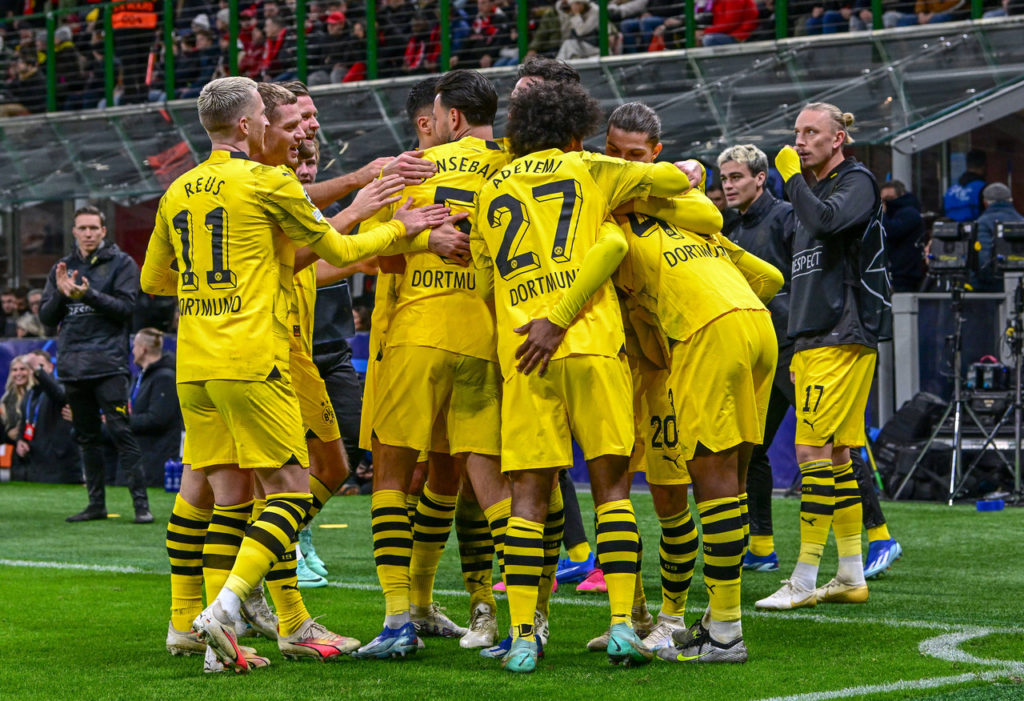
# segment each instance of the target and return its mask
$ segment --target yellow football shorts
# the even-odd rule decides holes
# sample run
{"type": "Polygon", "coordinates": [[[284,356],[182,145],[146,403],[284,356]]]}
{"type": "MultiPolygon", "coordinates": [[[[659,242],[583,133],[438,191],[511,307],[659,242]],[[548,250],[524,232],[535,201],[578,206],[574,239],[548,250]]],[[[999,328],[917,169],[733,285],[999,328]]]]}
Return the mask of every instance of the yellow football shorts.
{"type": "Polygon", "coordinates": [[[876,350],[856,344],[823,347],[795,352],[790,367],[795,376],[796,410],[796,444],[820,447],[832,442],[835,447],[861,447],[865,441],[865,413],[877,357],[876,350]]]}
{"type": "Polygon", "coordinates": [[[778,355],[777,340],[767,311],[735,310],[716,319],[693,334],[687,341],[672,345],[672,367],[668,388],[673,392],[677,414],[680,456],[685,462],[693,458],[698,443],[713,452],[721,452],[743,443],[760,444],[763,438],[768,403],[778,355]]]}
{"type": "Polygon", "coordinates": [[[362,400],[362,407],[360,419],[359,448],[368,451],[372,451],[372,435],[375,401],[375,389],[379,370],[378,368],[383,356],[384,340],[381,334],[376,332],[371,327],[370,338],[370,356],[367,363],[362,400]]]}
{"type": "Polygon", "coordinates": [[[290,374],[293,387],[298,398],[300,413],[307,437],[310,432],[321,441],[328,442],[340,439],[341,435],[333,408],[324,382],[311,358],[303,352],[293,350],[290,354],[290,374]]]}
{"type": "Polygon", "coordinates": [[[390,346],[385,349],[376,377],[373,432],[381,443],[427,451],[455,454],[471,452],[487,455],[500,455],[500,411],[501,395],[500,372],[496,362],[425,346],[390,346]]]}
{"type": "Polygon", "coordinates": [[[633,385],[635,428],[635,441],[630,463],[630,472],[645,472],[647,481],[652,484],[664,485],[689,484],[691,480],[685,464],[679,454],[679,433],[673,392],[668,388],[669,370],[657,367],[644,359],[635,359],[631,357],[629,361],[633,385]]]}
{"type": "Polygon", "coordinates": [[[587,460],[604,455],[630,456],[634,443],[633,409],[631,383],[628,366],[623,359],[588,355],[566,357],[551,361],[544,376],[535,371],[528,375],[513,371],[504,382],[501,410],[501,459],[503,471],[572,466],[572,437],[580,445],[587,460]]]}
{"type": "Polygon", "coordinates": [[[220,380],[179,383],[177,389],[186,432],[183,461],[194,469],[202,469],[213,465],[236,464],[242,468],[279,468],[294,458],[305,468],[309,463],[297,398],[291,385],[285,377],[260,381],[220,380]]]}

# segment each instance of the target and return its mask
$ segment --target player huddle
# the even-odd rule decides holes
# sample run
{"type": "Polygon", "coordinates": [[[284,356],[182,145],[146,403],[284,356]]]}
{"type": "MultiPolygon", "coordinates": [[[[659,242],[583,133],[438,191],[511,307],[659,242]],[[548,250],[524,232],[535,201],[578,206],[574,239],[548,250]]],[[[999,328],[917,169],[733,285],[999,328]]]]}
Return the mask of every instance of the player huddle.
{"type": "MultiPolygon", "coordinates": [[[[723,236],[721,213],[703,194],[705,172],[697,162],[659,163],[660,124],[654,111],[637,102],[620,106],[608,119],[607,156],[581,150],[604,117],[567,65],[542,59],[526,63],[511,98],[504,140],[492,133],[499,98],[490,82],[476,71],[457,70],[415,86],[406,105],[422,151],[372,163],[372,171],[334,188],[300,184],[293,171],[315,157],[316,112],[308,92],[231,77],[208,83],[199,99],[200,118],[212,141],[211,157],[171,185],[161,202],[142,274],[144,292],[177,295],[183,308],[221,311],[181,315],[177,384],[186,428],[186,474],[167,529],[172,571],[172,614],[166,645],[174,654],[206,653],[206,671],[267,666],[268,660],[236,642],[246,623],[277,642],[286,658],[387,658],[415,653],[424,635],[456,636],[513,672],[532,672],[549,636],[549,604],[565,519],[557,472],[571,465],[573,439],[586,459],[595,504],[597,553],[611,602],[609,629],[589,646],[605,649],[612,663],[633,667],[659,657],[676,662],[743,662],[748,658],[740,620],[741,565],[749,543],[746,473],[752,449],[762,443],[780,346],[766,305],[789,277],[723,236]],[[372,542],[386,612],[381,634],[365,645],[329,631],[309,617],[296,584],[297,534],[340,486],[348,470],[328,392],[310,356],[316,288],[338,279],[352,263],[375,255],[380,260],[359,444],[373,451],[372,542]],[[662,531],[658,551],[664,599],[656,622],[649,615],[638,571],[642,547],[629,492],[634,471],[645,471],[662,531]],[[470,606],[469,629],[454,624],[432,600],[433,578],[454,518],[470,606]],[[700,539],[687,502],[691,482],[702,527],[707,610],[687,627],[683,615],[700,539]],[[491,575],[496,555],[507,595],[512,630],[499,642],[491,575]],[[329,220],[318,210],[345,192],[362,186],[352,205],[329,220]],[[276,608],[272,614],[263,598],[264,581],[276,608]]],[[[823,416],[802,438],[812,450],[800,470],[820,480],[804,491],[819,518],[811,537],[817,539],[849,470],[843,452],[863,438],[864,371],[871,386],[870,347],[850,359],[845,345],[809,342],[793,362],[797,387],[816,386],[823,416]],[[858,368],[850,406],[833,407],[832,391],[850,363],[858,368]]],[[[821,594],[787,585],[764,608],[790,608],[831,600],[867,600],[863,574],[841,557],[839,577],[821,594]]],[[[788,184],[802,169],[819,170],[813,144],[779,166],[788,184]]],[[[821,547],[804,548],[794,579],[802,584],[821,547]]],[[[829,135],[831,113],[813,104],[804,113],[820,119],[829,135]]],[[[843,507],[860,501],[843,490],[843,507]]]]}

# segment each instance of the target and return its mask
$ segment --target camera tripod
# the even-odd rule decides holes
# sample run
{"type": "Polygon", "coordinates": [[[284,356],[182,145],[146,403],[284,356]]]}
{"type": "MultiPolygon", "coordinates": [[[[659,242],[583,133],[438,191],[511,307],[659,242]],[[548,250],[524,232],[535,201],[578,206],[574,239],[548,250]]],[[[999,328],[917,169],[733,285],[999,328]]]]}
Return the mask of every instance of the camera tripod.
{"type": "MultiPolygon", "coordinates": [[[[962,330],[964,319],[963,309],[965,286],[965,280],[959,276],[952,276],[949,281],[952,295],[952,307],[954,318],[954,333],[946,338],[947,345],[952,347],[953,395],[941,418],[894,494],[892,499],[897,500],[918,469],[950,417],[953,419],[953,452],[951,460],[946,504],[952,506],[955,497],[965,484],[965,480],[979,463],[984,451],[989,448],[995,449],[995,436],[1003,421],[991,432],[986,430],[982,421],[967,402],[963,386],[962,365],[963,338],[962,330]],[[970,419],[986,438],[981,450],[967,471],[963,471],[963,426],[966,418],[970,419]]],[[[1020,433],[1020,395],[1019,386],[1015,403],[1017,411],[1017,432],[1020,433]]],[[[996,450],[1000,458],[1010,467],[1003,454],[996,450]]],[[[1020,377],[1020,364],[1018,355],[1018,377],[1020,377]]],[[[1016,473],[1019,485],[1019,469],[1016,473]]],[[[1018,465],[1019,461],[1019,444],[1018,440],[1018,465]]]]}

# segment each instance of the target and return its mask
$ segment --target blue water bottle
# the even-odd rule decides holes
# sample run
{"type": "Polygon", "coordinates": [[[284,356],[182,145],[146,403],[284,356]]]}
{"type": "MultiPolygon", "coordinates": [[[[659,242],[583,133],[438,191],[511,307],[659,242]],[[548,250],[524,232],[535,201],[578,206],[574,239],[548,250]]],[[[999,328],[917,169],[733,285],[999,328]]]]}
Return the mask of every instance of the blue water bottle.
{"type": "Polygon", "coordinates": [[[165,462],[164,488],[167,493],[177,493],[180,489],[180,483],[183,466],[181,462],[172,458],[165,462]]]}

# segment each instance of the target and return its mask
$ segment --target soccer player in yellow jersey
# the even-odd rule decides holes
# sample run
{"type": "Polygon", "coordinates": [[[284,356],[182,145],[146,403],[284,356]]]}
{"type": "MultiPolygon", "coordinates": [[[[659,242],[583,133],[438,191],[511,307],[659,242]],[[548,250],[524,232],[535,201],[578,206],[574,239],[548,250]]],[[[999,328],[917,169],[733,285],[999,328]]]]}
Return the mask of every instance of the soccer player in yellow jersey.
{"type": "Polygon", "coordinates": [[[854,158],[844,156],[854,118],[830,103],[810,103],[798,114],[794,129],[795,147],[785,146],[774,161],[785,183],[785,191],[793,205],[794,223],[789,336],[794,339],[794,354],[790,367],[796,390],[796,454],[801,474],[800,553],[792,574],[775,594],[755,602],[758,609],[783,610],[825,603],[865,603],[869,597],[861,553],[861,531],[863,508],[852,466],[851,451],[864,446],[864,417],[875,367],[879,337],[884,330],[877,325],[892,312],[887,309],[866,310],[871,298],[884,297],[886,289],[872,289],[860,267],[861,241],[868,228],[876,225],[880,197],[874,175],[854,158]],[[834,532],[839,558],[837,575],[825,585],[816,587],[820,560],[830,529],[834,532]]]}
{"type": "MultiPolygon", "coordinates": [[[[651,417],[650,442],[675,443],[674,461],[648,463],[648,476],[655,508],[662,526],[660,553],[662,561],[663,603],[658,626],[645,641],[667,660],[742,662],[747,658],[739,624],[739,577],[745,535],[742,508],[745,473],[751,447],[761,441],[767,404],[766,383],[770,386],[776,355],[774,336],[762,300],[770,298],[782,285],[782,273],[724,240],[715,230],[721,221],[701,197],[702,209],[680,197],[673,200],[640,202],[624,221],[631,250],[617,273],[617,282],[657,321],[657,334],[668,340],[670,372],[649,382],[648,402],[669,394],[671,414],[651,417]],[[685,600],[696,555],[696,531],[688,510],[686,482],[692,477],[703,529],[705,560],[704,575],[711,605],[707,618],[688,632],[684,626],[685,600]],[[679,649],[672,645],[673,637],[682,643],[679,649]]],[[[656,156],[660,124],[653,110],[637,102],[621,106],[609,120],[607,151],[648,162],[656,156]]]]}
{"type": "Polygon", "coordinates": [[[200,120],[212,140],[211,157],[175,181],[161,200],[141,277],[145,293],[178,294],[180,341],[190,352],[179,356],[177,376],[186,431],[185,460],[195,469],[205,470],[216,499],[213,521],[219,508],[234,525],[251,501],[253,476],[262,485],[269,503],[244,536],[245,519],[222,539],[223,557],[235,561],[221,590],[192,626],[225,667],[245,672],[249,666],[235,640],[241,602],[284,553],[311,506],[305,450],[296,399],[288,378],[287,310],[292,278],[293,242],[309,247],[337,266],[377,253],[408,232],[400,221],[356,237],[341,237],[314,208],[291,171],[259,165],[247,155],[261,148],[267,120],[254,81],[234,76],[207,83],[198,101],[200,120]]]}
{"type": "Polygon", "coordinates": [[[507,135],[515,160],[488,179],[480,193],[471,241],[481,294],[493,293],[497,316],[498,355],[504,379],[502,402],[502,469],[512,479],[512,509],[505,538],[505,574],[514,638],[503,665],[511,672],[531,672],[539,654],[533,618],[544,554],[545,526],[553,480],[558,470],[571,464],[571,438],[575,436],[587,459],[597,516],[597,548],[608,586],[612,617],[608,653],[613,663],[642,664],[653,658],[631,628],[630,611],[635,585],[639,535],[624,479],[634,441],[629,370],[618,354],[623,344],[622,321],[610,276],[628,248],[621,230],[612,223],[602,226],[613,209],[629,199],[676,195],[689,188],[689,179],[672,164],[639,164],[579,151],[581,142],[602,119],[596,102],[577,85],[540,83],[518,93],[511,99],[507,135]]]}
{"type": "MultiPolygon", "coordinates": [[[[634,296],[625,295],[622,299],[627,354],[633,379],[636,443],[630,470],[645,472],[662,530],[658,551],[662,585],[662,605],[657,621],[643,640],[648,649],[657,650],[671,643],[672,630],[686,627],[682,619],[698,546],[696,529],[688,508],[687,488],[690,478],[680,454],[676,405],[684,400],[668,387],[670,356],[665,337],[657,323],[657,317],[646,310],[634,296]]],[[[609,116],[606,140],[606,155],[638,162],[653,163],[662,150],[660,120],[654,110],[638,101],[621,105],[609,116]]],[[[693,188],[676,200],[680,207],[679,217],[692,232],[713,235],[721,229],[722,218],[717,208],[698,188],[693,188]]],[[[630,205],[625,206],[630,210],[617,217],[631,244],[634,240],[629,234],[642,235],[660,226],[671,229],[670,225],[633,212],[630,205]]],[[[646,611],[646,604],[639,570],[633,607],[634,627],[646,611]]],[[[605,650],[608,637],[607,633],[587,643],[590,650],[605,650]]],[[[702,171],[695,162],[687,162],[688,174],[693,182],[700,182],[702,171]]],[[[618,284],[630,266],[623,265],[612,279],[618,284]]]]}
{"type": "MultiPolygon", "coordinates": [[[[372,508],[375,559],[387,607],[383,633],[354,654],[358,657],[385,658],[415,652],[417,641],[412,619],[423,614],[410,608],[410,557],[417,544],[427,545],[441,539],[428,520],[418,517],[411,528],[404,508],[418,454],[423,451],[466,456],[466,468],[484,510],[508,497],[498,471],[500,384],[494,348],[493,312],[475,293],[475,274],[456,263],[429,252],[408,254],[387,332],[387,341],[376,379],[373,430],[375,463],[372,508]]],[[[436,163],[437,173],[423,184],[404,189],[416,204],[445,203],[455,212],[472,212],[479,186],[507,161],[507,155],[491,140],[491,127],[497,107],[497,95],[490,83],[477,72],[461,70],[446,74],[436,85],[434,124],[440,144],[424,151],[424,158],[436,163]]],[[[452,519],[458,487],[457,473],[450,473],[434,483],[429,476],[418,509],[427,501],[434,524],[452,519]],[[448,489],[434,491],[442,481],[448,489]]],[[[430,552],[439,559],[440,547],[422,547],[424,557],[430,552]]]]}

